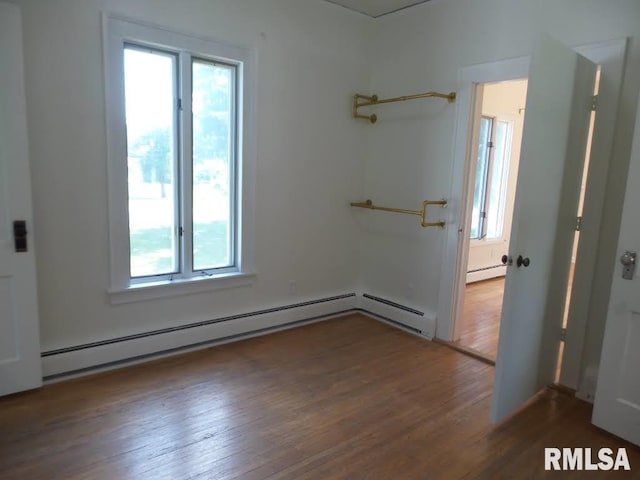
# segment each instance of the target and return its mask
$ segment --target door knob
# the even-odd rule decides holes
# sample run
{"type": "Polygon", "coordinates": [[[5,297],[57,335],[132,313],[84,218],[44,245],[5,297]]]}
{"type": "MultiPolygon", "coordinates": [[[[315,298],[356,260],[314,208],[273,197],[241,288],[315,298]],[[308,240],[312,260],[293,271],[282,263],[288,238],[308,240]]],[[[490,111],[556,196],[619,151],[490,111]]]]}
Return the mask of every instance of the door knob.
{"type": "Polygon", "coordinates": [[[527,257],[523,258],[522,255],[519,255],[517,259],[517,266],[518,268],[522,266],[527,267],[530,265],[530,259],[527,257]]]}
{"type": "Polygon", "coordinates": [[[511,266],[513,264],[513,260],[511,256],[503,255],[501,259],[502,263],[505,265],[511,266]]]}
{"type": "Polygon", "coordinates": [[[636,252],[627,251],[620,257],[620,261],[623,266],[623,279],[633,280],[635,271],[636,261],[637,256],[636,252]]]}

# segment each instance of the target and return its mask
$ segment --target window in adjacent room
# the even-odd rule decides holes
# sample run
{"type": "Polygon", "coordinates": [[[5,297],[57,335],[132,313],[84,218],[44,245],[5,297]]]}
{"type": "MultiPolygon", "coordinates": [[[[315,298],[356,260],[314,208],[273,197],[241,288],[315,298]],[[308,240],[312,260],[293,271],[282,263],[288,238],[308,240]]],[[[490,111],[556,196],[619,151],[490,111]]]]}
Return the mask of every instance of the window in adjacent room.
{"type": "Polygon", "coordinates": [[[472,214],[471,233],[471,238],[479,240],[501,238],[503,234],[509,170],[512,130],[510,122],[492,117],[483,116],[481,119],[472,214]]]}

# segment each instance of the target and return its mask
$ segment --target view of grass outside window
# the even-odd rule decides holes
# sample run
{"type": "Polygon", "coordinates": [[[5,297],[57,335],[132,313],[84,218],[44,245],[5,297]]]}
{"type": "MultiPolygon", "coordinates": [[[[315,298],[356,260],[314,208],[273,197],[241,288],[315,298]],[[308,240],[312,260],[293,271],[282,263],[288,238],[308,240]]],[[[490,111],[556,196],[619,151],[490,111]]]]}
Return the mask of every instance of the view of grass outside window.
{"type": "Polygon", "coordinates": [[[233,266],[235,261],[234,242],[234,203],[235,167],[234,163],[235,67],[196,59],[191,60],[191,112],[186,112],[181,122],[178,98],[178,86],[183,80],[178,77],[178,55],[153,49],[127,45],[124,50],[125,92],[127,144],[130,273],[132,278],[181,275],[188,276],[200,272],[233,266]]]}

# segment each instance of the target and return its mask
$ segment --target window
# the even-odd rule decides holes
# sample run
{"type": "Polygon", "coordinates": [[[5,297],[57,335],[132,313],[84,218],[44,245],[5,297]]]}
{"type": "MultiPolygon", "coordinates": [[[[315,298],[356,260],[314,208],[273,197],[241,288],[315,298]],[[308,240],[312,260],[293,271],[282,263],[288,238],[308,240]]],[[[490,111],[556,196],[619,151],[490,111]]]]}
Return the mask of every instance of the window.
{"type": "Polygon", "coordinates": [[[145,298],[246,283],[246,277],[250,276],[253,251],[251,219],[253,192],[252,173],[255,161],[252,121],[253,89],[251,79],[254,61],[252,51],[209,40],[193,37],[108,16],[106,23],[107,108],[109,147],[109,196],[111,240],[112,301],[145,298]]]}
{"type": "Polygon", "coordinates": [[[483,116],[481,119],[473,203],[471,230],[471,239],[481,240],[502,238],[503,232],[509,173],[511,147],[512,127],[510,122],[496,118],[483,116]]]}

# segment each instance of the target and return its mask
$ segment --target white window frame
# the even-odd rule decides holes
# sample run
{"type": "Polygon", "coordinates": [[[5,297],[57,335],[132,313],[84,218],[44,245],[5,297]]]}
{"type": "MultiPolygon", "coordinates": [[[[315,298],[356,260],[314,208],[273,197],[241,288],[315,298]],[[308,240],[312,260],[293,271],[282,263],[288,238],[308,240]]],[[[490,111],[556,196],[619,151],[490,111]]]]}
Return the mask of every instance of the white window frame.
{"type": "MultiPolygon", "coordinates": [[[[110,299],[112,303],[123,303],[177,295],[202,292],[251,284],[254,276],[254,213],[256,154],[255,103],[256,81],[256,56],[254,50],[225,43],[217,40],[185,34],[166,28],[103,13],[103,30],[108,168],[110,270],[110,299]],[[142,281],[130,277],[130,259],[128,205],[128,186],[125,101],[124,92],[124,47],[128,44],[141,45],[163,50],[188,53],[194,58],[216,60],[236,66],[237,84],[237,133],[234,192],[236,229],[234,266],[203,275],[142,281]]],[[[191,97],[182,95],[182,110],[188,114],[191,110],[191,97]]],[[[182,137],[190,141],[191,133],[182,131],[182,137]]],[[[176,68],[191,69],[191,64],[185,63],[176,68]]],[[[190,78],[188,74],[181,78],[190,78]]]]}
{"type": "Polygon", "coordinates": [[[481,116],[492,121],[490,140],[492,144],[490,148],[488,163],[487,167],[488,171],[485,181],[484,209],[488,212],[490,205],[488,192],[493,180],[492,170],[495,160],[497,125],[499,123],[503,123],[507,125],[507,132],[505,140],[505,154],[509,157],[503,166],[500,201],[500,205],[502,217],[502,234],[498,237],[489,237],[487,234],[487,222],[486,217],[482,222],[482,228],[480,234],[480,238],[470,238],[470,246],[488,245],[502,243],[507,239],[510,233],[505,216],[509,189],[511,166],[512,160],[514,120],[503,115],[499,116],[487,114],[481,116]]]}
{"type": "MultiPolygon", "coordinates": [[[[513,134],[516,122],[503,116],[494,116],[495,130],[493,137],[494,148],[492,148],[490,165],[491,169],[487,186],[490,187],[494,181],[493,174],[493,167],[496,161],[495,157],[497,148],[496,143],[498,128],[499,123],[505,124],[507,128],[503,155],[505,156],[501,174],[502,178],[500,184],[500,195],[498,201],[498,209],[500,217],[501,229],[501,235],[492,237],[487,234],[488,229],[486,220],[483,227],[485,231],[485,242],[500,242],[509,237],[510,233],[508,229],[506,214],[509,192],[511,167],[513,160],[513,134]]],[[[487,215],[492,207],[489,193],[487,193],[487,215]]]]}

